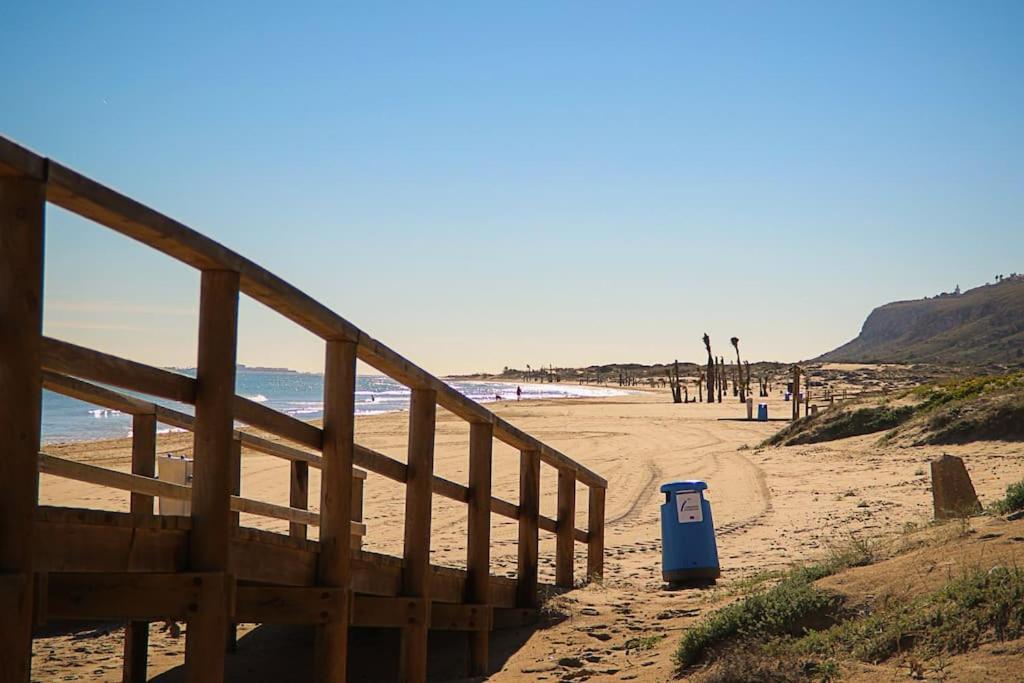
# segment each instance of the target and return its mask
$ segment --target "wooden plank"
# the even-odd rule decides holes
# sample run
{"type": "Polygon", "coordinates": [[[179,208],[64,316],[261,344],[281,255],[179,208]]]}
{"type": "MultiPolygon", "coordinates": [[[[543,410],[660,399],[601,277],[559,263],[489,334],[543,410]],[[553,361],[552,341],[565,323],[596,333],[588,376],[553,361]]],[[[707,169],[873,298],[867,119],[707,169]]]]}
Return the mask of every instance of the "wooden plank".
{"type": "Polygon", "coordinates": [[[424,630],[429,629],[430,613],[430,602],[422,598],[398,597],[382,597],[354,595],[351,623],[355,626],[377,628],[407,628],[413,625],[424,630]]]}
{"type": "Polygon", "coordinates": [[[43,157],[36,154],[28,149],[0,136],[0,175],[14,176],[39,181],[45,181],[47,172],[47,160],[43,157]]]}
{"type": "MultiPolygon", "coordinates": [[[[293,461],[290,466],[290,482],[289,507],[304,510],[308,509],[309,495],[309,465],[305,462],[293,461]]],[[[307,538],[307,524],[292,522],[289,525],[289,535],[298,538],[307,538]]]]}
{"type": "MultiPolygon", "coordinates": [[[[236,357],[239,290],[238,272],[223,270],[206,270],[201,278],[198,353],[195,400],[196,405],[193,477],[191,505],[193,526],[190,536],[190,567],[196,571],[228,572],[231,531],[231,453],[233,449],[236,357]]],[[[223,680],[228,626],[228,612],[225,605],[210,601],[203,604],[189,619],[186,637],[185,667],[188,680],[218,683],[223,680]]]]}
{"type": "MultiPolygon", "coordinates": [[[[467,573],[465,601],[470,604],[485,605],[490,602],[490,529],[493,440],[493,426],[488,423],[470,423],[469,463],[469,481],[467,521],[467,573]]],[[[469,674],[474,677],[488,674],[489,650],[489,628],[484,630],[472,629],[469,638],[469,674]]],[[[488,626],[491,617],[488,613],[488,626]]]]}
{"type": "Polygon", "coordinates": [[[430,612],[430,628],[440,630],[466,631],[472,633],[481,633],[488,636],[491,629],[492,611],[490,605],[464,604],[457,604],[432,602],[430,612]]]}
{"type": "MultiPolygon", "coordinates": [[[[1,680],[28,680],[31,662],[33,522],[37,500],[36,453],[39,447],[41,391],[40,357],[41,351],[44,213],[44,187],[38,180],[22,176],[2,176],[0,180],[0,378],[3,384],[0,394],[0,500],[0,575],[5,575],[5,588],[0,594],[0,673],[1,680]]],[[[28,151],[5,145],[0,160],[28,170],[35,162],[28,151]]]]}
{"type": "MultiPolygon", "coordinates": [[[[132,475],[153,478],[155,474],[157,423],[155,414],[139,413],[133,415],[132,440],[132,475]]],[[[130,683],[138,683],[147,681],[148,661],[148,645],[149,625],[147,621],[132,620],[126,625],[124,643],[123,670],[123,680],[130,683]]],[[[154,507],[154,496],[132,492],[130,502],[131,513],[152,515],[154,507]]]]}
{"type": "Polygon", "coordinates": [[[491,502],[491,510],[496,514],[515,520],[519,520],[519,506],[513,504],[507,501],[498,498],[492,497],[491,502]]]}
{"type": "Polygon", "coordinates": [[[318,585],[339,588],[338,617],[318,627],[315,668],[321,681],[345,681],[347,674],[351,541],[352,476],[354,452],[356,350],[353,342],[329,340],[325,346],[323,457],[321,477],[321,519],[318,585]]]}
{"type": "MultiPolygon", "coordinates": [[[[187,500],[191,499],[192,491],[190,487],[77,462],[44,453],[39,453],[39,472],[145,495],[187,500]]],[[[317,513],[231,495],[229,506],[230,510],[307,525],[319,526],[321,517],[317,513]]],[[[353,521],[350,525],[350,533],[359,536],[365,535],[365,525],[353,521]]]]}
{"type": "Polygon", "coordinates": [[[450,499],[463,503],[467,503],[469,499],[469,489],[459,484],[435,475],[432,478],[432,491],[437,494],[450,499]]]}
{"type": "Polygon", "coordinates": [[[85,381],[46,370],[42,374],[44,388],[74,398],[110,409],[133,415],[144,414],[153,414],[155,410],[155,404],[121,394],[105,387],[101,387],[85,381]]]}
{"type": "Polygon", "coordinates": [[[557,506],[556,585],[567,588],[573,588],[575,514],[576,484],[575,473],[565,470],[558,470],[557,506]]]}
{"type": "Polygon", "coordinates": [[[518,553],[518,572],[517,606],[533,608],[538,605],[537,587],[538,583],[538,522],[540,487],[540,464],[539,453],[535,450],[525,450],[521,452],[520,467],[520,487],[518,553]]]}
{"type": "Polygon", "coordinates": [[[288,537],[267,532],[259,533],[255,530],[242,528],[236,531],[231,541],[230,566],[230,573],[240,581],[267,583],[286,586],[313,586],[316,582],[317,551],[311,549],[281,545],[268,542],[265,537],[276,536],[286,541],[295,540],[288,537]]]}
{"type": "Polygon", "coordinates": [[[591,487],[589,491],[588,532],[588,563],[587,578],[591,581],[601,582],[603,578],[605,513],[605,488],[591,487]]]}
{"type": "MultiPolygon", "coordinates": [[[[404,548],[403,593],[405,597],[430,599],[430,557],[432,490],[437,393],[431,390],[413,389],[411,394],[406,492],[404,548]]],[[[417,682],[426,680],[428,626],[424,623],[410,624],[402,628],[400,666],[400,678],[405,681],[417,682]]]]}
{"type": "Polygon", "coordinates": [[[48,574],[47,616],[52,619],[92,620],[97,619],[129,619],[146,620],[169,619],[185,620],[191,618],[201,610],[205,602],[212,601],[218,604],[230,591],[228,574],[186,572],[178,573],[120,572],[114,573],[68,572],[48,574]]]}
{"type": "Polygon", "coordinates": [[[358,341],[359,331],[353,325],[291,285],[209,238],[166,216],[88,178],[50,159],[46,199],[58,206],[108,227],[201,270],[228,270],[240,273],[240,290],[322,338],[341,338],[358,341]]]}
{"type": "Polygon", "coordinates": [[[337,588],[319,587],[237,586],[235,594],[235,607],[234,620],[238,623],[320,624],[336,621],[348,617],[340,607],[346,602],[346,590],[337,588]]]}
{"type": "Polygon", "coordinates": [[[313,425],[243,397],[232,395],[234,416],[239,421],[302,445],[319,451],[322,446],[322,431],[313,425]]]}
{"type": "Polygon", "coordinates": [[[39,541],[35,549],[34,569],[41,572],[63,572],[70,571],[93,572],[168,572],[185,570],[188,551],[188,531],[184,529],[163,529],[148,527],[114,526],[60,522],[36,521],[35,532],[39,541]]]}
{"type": "Polygon", "coordinates": [[[185,486],[78,462],[44,453],[38,453],[39,472],[61,477],[145,495],[187,500],[191,497],[191,489],[185,486]]]}
{"type": "Polygon", "coordinates": [[[404,463],[357,444],[354,451],[354,464],[398,482],[404,483],[407,478],[407,467],[404,463]]]}
{"type": "Polygon", "coordinates": [[[42,337],[42,367],[54,372],[136,391],[142,393],[188,404],[194,403],[196,382],[191,377],[156,368],[60,340],[42,337]]]}

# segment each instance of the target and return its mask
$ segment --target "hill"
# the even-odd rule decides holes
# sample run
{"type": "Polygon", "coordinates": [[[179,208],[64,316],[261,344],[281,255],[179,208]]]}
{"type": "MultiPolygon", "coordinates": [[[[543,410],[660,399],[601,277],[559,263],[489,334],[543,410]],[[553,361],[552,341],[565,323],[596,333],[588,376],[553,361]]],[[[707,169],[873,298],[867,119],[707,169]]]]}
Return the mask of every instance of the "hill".
{"type": "Polygon", "coordinates": [[[933,298],[889,303],[872,311],[865,321],[857,338],[814,360],[824,362],[925,363],[975,366],[1024,364],[1024,276],[1016,275],[998,282],[955,294],[941,294],[933,298]]]}

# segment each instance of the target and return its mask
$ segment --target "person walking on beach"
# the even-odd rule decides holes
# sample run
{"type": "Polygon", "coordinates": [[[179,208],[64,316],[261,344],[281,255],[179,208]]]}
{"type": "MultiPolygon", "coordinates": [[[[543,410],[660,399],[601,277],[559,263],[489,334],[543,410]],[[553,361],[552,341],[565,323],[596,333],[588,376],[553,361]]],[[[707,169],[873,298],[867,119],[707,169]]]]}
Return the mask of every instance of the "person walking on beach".
{"type": "Polygon", "coordinates": [[[517,390],[516,393],[517,397],[517,401],[521,401],[522,391],[521,386],[517,386],[517,390]]]}

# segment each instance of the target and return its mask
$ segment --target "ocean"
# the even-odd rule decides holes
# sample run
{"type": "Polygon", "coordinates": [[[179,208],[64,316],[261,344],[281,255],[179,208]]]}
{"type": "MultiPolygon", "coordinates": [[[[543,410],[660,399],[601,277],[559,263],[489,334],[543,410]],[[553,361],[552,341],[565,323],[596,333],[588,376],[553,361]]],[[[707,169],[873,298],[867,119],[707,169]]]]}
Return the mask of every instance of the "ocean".
{"type": "MultiPolygon", "coordinates": [[[[131,415],[106,409],[44,390],[42,404],[42,439],[44,443],[123,438],[131,435],[131,415]]],[[[323,374],[282,371],[240,370],[236,376],[236,393],[302,420],[322,418],[323,374]]],[[[356,385],[356,413],[362,415],[408,410],[410,390],[385,376],[359,376],[356,385]]],[[[626,391],[613,388],[565,384],[545,384],[523,383],[523,399],[550,399],[623,395],[626,391]]],[[[516,385],[496,382],[450,380],[449,385],[479,403],[516,399],[516,385]]],[[[161,400],[157,402],[182,412],[193,413],[191,406],[161,400]]],[[[159,425],[161,432],[181,431],[175,428],[159,425]]]]}

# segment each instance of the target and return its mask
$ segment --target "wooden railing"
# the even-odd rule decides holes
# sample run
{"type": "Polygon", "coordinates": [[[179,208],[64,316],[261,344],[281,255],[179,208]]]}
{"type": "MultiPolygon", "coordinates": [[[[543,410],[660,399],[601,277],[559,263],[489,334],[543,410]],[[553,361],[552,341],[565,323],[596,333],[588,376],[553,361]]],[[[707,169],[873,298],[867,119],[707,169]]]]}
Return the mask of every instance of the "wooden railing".
{"type": "MultiPolygon", "coordinates": [[[[333,602],[318,630],[315,669],[324,680],[344,680],[351,604],[350,547],[353,524],[353,467],[360,467],[406,485],[401,595],[429,606],[432,494],[467,504],[466,604],[487,606],[490,599],[490,513],[518,520],[517,605],[538,606],[538,530],[556,533],[556,584],[573,586],[575,542],[587,545],[587,578],[600,578],[603,570],[605,480],[591,470],[501,418],[384,345],[283,280],[201,234],[62,165],[0,137],[0,417],[0,595],[0,681],[28,679],[32,627],[39,581],[33,566],[38,471],[47,472],[130,490],[132,513],[152,514],[154,495],[189,497],[192,503],[187,570],[197,576],[230,575],[230,538],[240,511],[288,520],[291,535],[304,538],[308,524],[319,524],[316,586],[333,602]],[[193,378],[42,336],[42,298],[44,209],[47,202],[99,223],[201,271],[197,373],[193,378]],[[324,340],[326,346],[322,429],[234,394],[239,294],[248,295],[324,340]],[[117,473],[40,454],[40,403],[42,387],[133,415],[132,473],[117,473]],[[354,443],[354,407],[357,358],[411,389],[408,456],[405,463],[354,443]],[[240,498],[240,450],[242,446],[291,461],[291,490],[289,507],[240,498]],[[434,475],[434,436],[437,405],[470,423],[468,483],[464,485],[434,475]],[[194,474],[191,490],[153,479],[157,422],[194,432],[194,474]],[[494,438],[521,451],[518,505],[492,495],[492,446],[494,438]],[[541,463],[558,471],[557,519],[539,515],[541,463]],[[196,407],[194,417],[108,388],[115,387],[196,407]],[[308,467],[321,469],[320,514],[308,511],[308,467]],[[577,481],[589,488],[587,530],[575,528],[577,481]],[[295,444],[287,445],[236,429],[236,421],[295,444]]],[[[227,594],[220,600],[203,600],[188,620],[185,667],[191,680],[221,681],[232,610],[227,594]]],[[[404,680],[425,679],[428,619],[410,619],[402,629],[401,675],[404,680]]],[[[145,678],[146,624],[135,622],[126,635],[126,680],[145,678]]],[[[470,632],[471,671],[476,675],[487,671],[488,631],[470,632]]]]}

